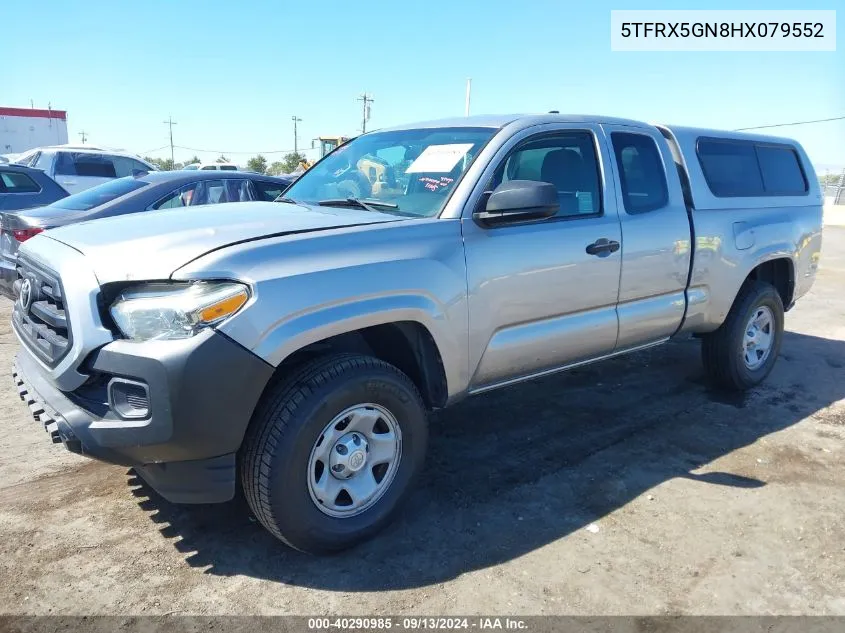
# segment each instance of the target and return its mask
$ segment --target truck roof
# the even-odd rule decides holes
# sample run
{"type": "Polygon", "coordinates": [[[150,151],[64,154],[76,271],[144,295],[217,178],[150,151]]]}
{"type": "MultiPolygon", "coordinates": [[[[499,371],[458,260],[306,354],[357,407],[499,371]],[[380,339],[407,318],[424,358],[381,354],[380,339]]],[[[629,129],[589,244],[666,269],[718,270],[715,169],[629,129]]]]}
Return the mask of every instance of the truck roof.
{"type": "Polygon", "coordinates": [[[657,127],[669,130],[680,142],[687,139],[695,140],[701,137],[714,137],[722,139],[732,139],[784,144],[795,146],[798,145],[794,139],[750,132],[740,131],[735,131],[672,125],[655,124],[657,127]]]}
{"type": "Polygon", "coordinates": [[[790,138],[740,131],[733,131],[645,122],[636,120],[602,115],[590,115],[564,114],[551,112],[540,114],[521,114],[477,115],[466,117],[455,117],[411,123],[382,129],[374,131],[389,131],[425,128],[470,127],[500,128],[517,121],[527,126],[548,123],[586,123],[623,125],[632,127],[651,128],[657,127],[670,130],[676,138],[697,138],[701,136],[713,136],[721,138],[748,140],[796,145],[796,141],[790,138]]]}
{"type": "Polygon", "coordinates": [[[456,117],[406,124],[382,129],[377,131],[387,131],[426,128],[465,127],[480,127],[499,128],[516,121],[524,122],[527,126],[546,123],[565,123],[569,122],[580,123],[607,123],[639,127],[652,127],[647,123],[634,120],[615,117],[598,115],[582,115],[551,113],[538,114],[481,115],[465,117],[456,117]]]}

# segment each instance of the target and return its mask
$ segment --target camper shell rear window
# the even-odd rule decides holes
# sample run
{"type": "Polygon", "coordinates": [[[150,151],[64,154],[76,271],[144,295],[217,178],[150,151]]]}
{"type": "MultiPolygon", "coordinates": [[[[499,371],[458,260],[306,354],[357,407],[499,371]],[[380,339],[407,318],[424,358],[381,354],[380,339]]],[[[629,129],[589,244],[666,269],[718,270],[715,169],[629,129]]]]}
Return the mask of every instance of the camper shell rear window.
{"type": "Polygon", "coordinates": [[[709,137],[698,137],[696,150],[699,162],[709,188],[716,197],[746,197],[799,196],[808,194],[809,186],[797,152],[792,145],[709,137]]]}

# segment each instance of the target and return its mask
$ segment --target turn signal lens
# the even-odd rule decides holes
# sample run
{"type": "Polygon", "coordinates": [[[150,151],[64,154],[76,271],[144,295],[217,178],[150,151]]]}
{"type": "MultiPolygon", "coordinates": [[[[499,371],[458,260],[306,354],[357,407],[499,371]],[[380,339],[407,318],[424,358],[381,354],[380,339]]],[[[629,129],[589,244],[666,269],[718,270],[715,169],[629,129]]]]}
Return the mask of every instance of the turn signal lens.
{"type": "Polygon", "coordinates": [[[248,292],[244,289],[237,294],[219,301],[203,309],[199,313],[199,321],[209,324],[217,321],[237,312],[248,300],[248,292]]]}

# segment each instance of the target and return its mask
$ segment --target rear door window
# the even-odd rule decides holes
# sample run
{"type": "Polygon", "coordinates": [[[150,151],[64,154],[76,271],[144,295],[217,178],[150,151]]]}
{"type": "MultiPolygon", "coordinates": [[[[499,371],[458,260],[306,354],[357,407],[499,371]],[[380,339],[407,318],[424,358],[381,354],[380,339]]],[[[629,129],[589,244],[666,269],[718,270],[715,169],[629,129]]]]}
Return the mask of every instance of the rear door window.
{"type": "Polygon", "coordinates": [[[668,191],[663,162],[655,141],[648,136],[641,134],[615,132],[610,135],[620,175],[620,182],[625,210],[630,214],[643,213],[661,208],[668,204],[668,191]]]}
{"type": "Polygon", "coordinates": [[[149,168],[142,163],[129,157],[117,156],[110,157],[114,165],[117,177],[132,176],[136,172],[148,172],[149,168]]]}
{"type": "Polygon", "coordinates": [[[229,202],[226,185],[224,180],[220,179],[218,180],[208,180],[200,182],[195,195],[197,200],[191,204],[217,204],[229,202]]]}
{"type": "Polygon", "coordinates": [[[66,152],[58,152],[56,156],[55,169],[55,173],[58,175],[76,175],[75,167],[72,155],[66,152]]]}
{"type": "Polygon", "coordinates": [[[41,191],[41,187],[28,175],[23,173],[8,171],[0,171],[0,192],[5,193],[37,193],[41,191]]]}
{"type": "Polygon", "coordinates": [[[266,201],[273,201],[281,195],[288,185],[269,181],[254,180],[253,183],[257,195],[256,199],[266,201]]]}
{"type": "Polygon", "coordinates": [[[227,189],[227,201],[232,202],[250,201],[252,198],[250,194],[249,181],[245,179],[227,178],[225,181],[227,189]]]}
{"type": "Polygon", "coordinates": [[[195,182],[183,186],[169,194],[151,206],[152,209],[169,209],[185,207],[194,204],[201,204],[193,198],[199,183],[195,182]]]}

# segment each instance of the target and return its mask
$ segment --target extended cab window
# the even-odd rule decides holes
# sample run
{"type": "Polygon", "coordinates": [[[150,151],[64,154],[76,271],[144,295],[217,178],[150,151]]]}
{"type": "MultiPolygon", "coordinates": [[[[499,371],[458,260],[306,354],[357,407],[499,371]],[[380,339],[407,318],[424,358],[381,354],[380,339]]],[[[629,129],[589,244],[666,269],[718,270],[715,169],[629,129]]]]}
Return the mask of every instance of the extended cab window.
{"type": "Polygon", "coordinates": [[[7,171],[0,171],[0,192],[5,193],[35,193],[40,192],[41,188],[31,177],[23,173],[7,171]]]}
{"type": "Polygon", "coordinates": [[[559,217],[574,217],[601,214],[600,179],[593,135],[586,131],[574,131],[559,134],[547,135],[527,140],[512,153],[498,169],[489,188],[493,189],[503,182],[514,180],[528,180],[551,183],[556,187],[560,204],[559,217]]]}
{"type": "Polygon", "coordinates": [[[720,197],[748,197],[759,196],[804,195],[809,190],[796,151],[790,146],[728,139],[700,138],[697,144],[698,157],[708,186],[713,194],[720,197]]]}
{"type": "Polygon", "coordinates": [[[621,186],[625,211],[630,214],[643,213],[664,207],[668,204],[668,191],[663,162],[655,141],[647,135],[630,133],[611,133],[611,139],[617,164],[619,168],[621,186]]]}

